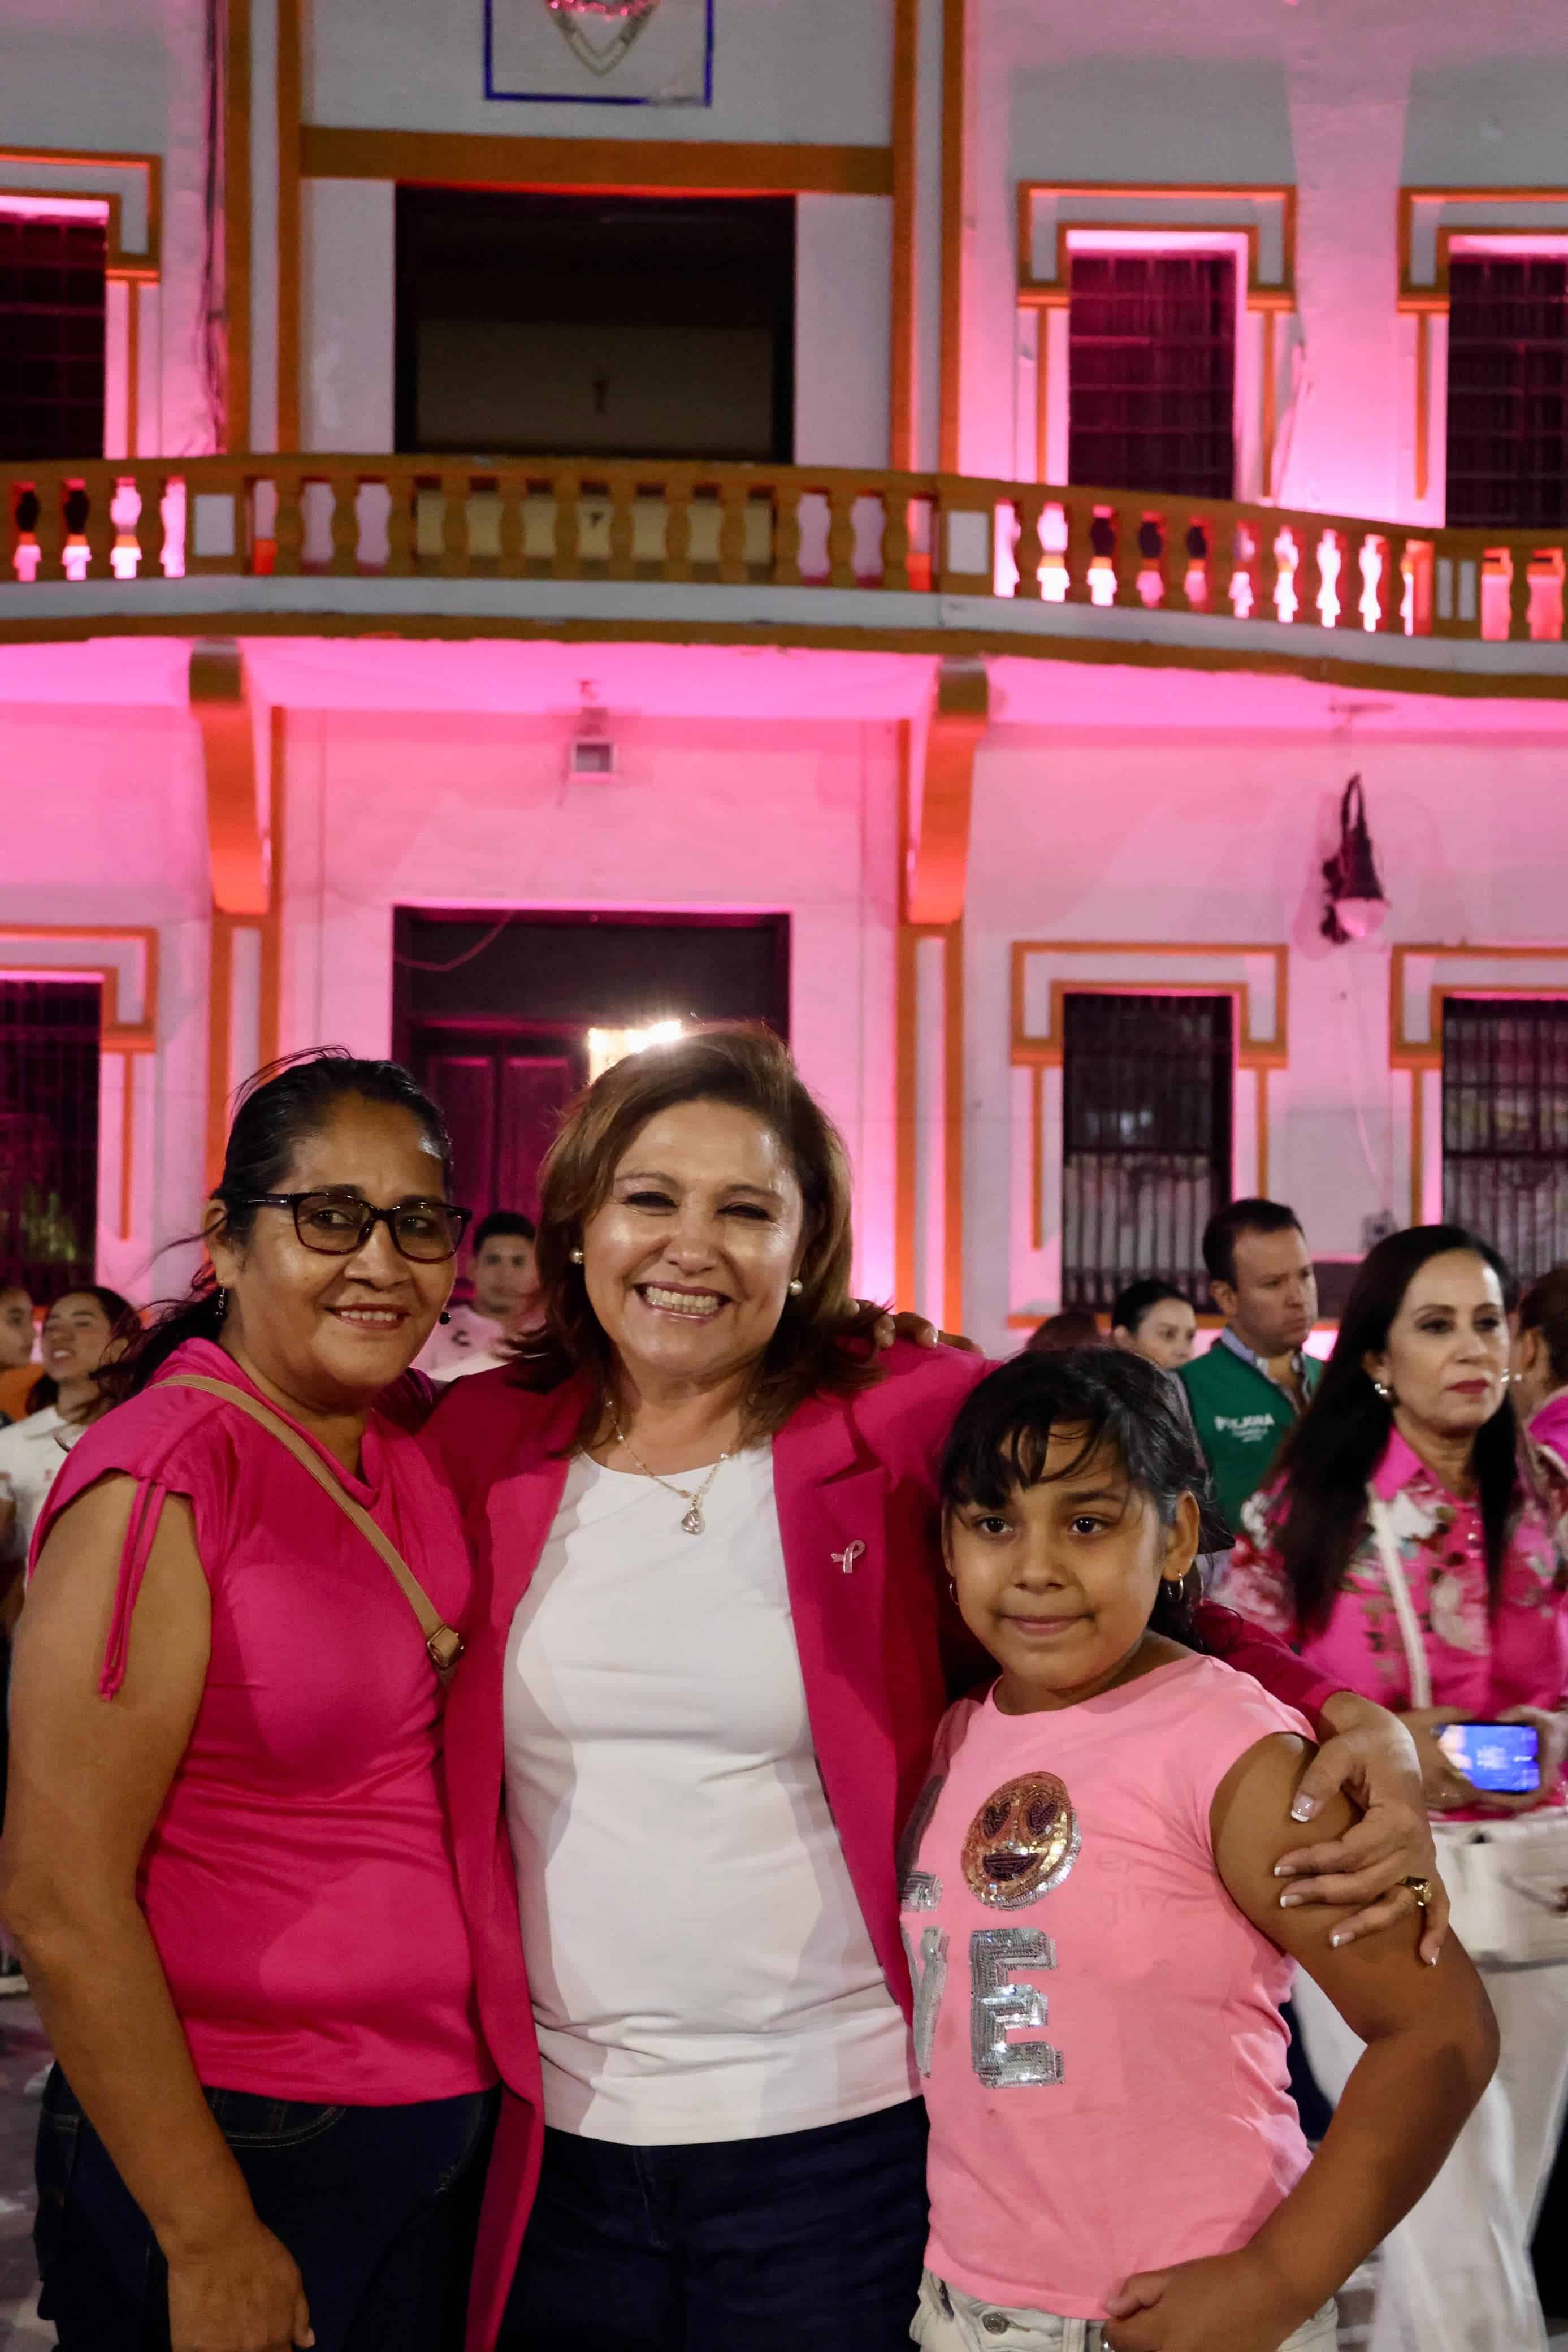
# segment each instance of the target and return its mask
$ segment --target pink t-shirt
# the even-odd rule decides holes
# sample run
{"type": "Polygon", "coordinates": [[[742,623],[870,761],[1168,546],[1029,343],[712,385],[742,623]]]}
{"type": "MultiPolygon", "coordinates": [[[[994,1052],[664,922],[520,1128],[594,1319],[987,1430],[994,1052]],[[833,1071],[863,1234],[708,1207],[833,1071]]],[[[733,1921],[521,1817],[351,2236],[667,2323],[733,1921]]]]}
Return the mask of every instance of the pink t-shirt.
{"type": "Polygon", "coordinates": [[[989,2303],[1096,2319],[1129,2274],[1242,2247],[1299,2179],[1309,2159],[1287,2084],[1285,2032],[1279,2014],[1295,1967],[1241,1915],[1217,1875],[1209,1828],[1210,1802],[1230,1766],[1260,1738],[1286,1730],[1312,1737],[1304,1720],[1247,1676],[1196,1654],[1107,1694],[1059,1711],[1008,1717],[993,1702],[960,1702],[937,1745],[947,1776],[923,1797],[902,1889],[904,1928],[916,1988],[915,2049],[931,2119],[929,2266],[946,2282],[989,2303]]]}
{"type": "MultiPolygon", "coordinates": [[[[35,1537],[35,1555],[61,1510],[100,1477],[121,1471],[139,1480],[99,1693],[110,1701],[122,1680],[131,1613],[164,1496],[187,1497],[212,1600],[210,1664],[195,1725],[141,1862],[138,1890],[201,2081],[210,2085],[310,2102],[395,2105],[465,2094],[495,2079],[478,2032],[470,1958],[443,1813],[440,1689],[412,1610],[370,1542],[270,1434],[223,1401],[165,1384],[169,1373],[195,1372],[249,1388],[235,1361],[214,1344],[195,1340],[178,1350],[152,1386],[87,1431],[59,1473],[35,1537]]],[[[464,1624],[471,1579],[455,1504],[414,1437],[377,1415],[365,1432],[361,1479],[321,1457],[395,1544],[449,1623],[464,1624]]]]}

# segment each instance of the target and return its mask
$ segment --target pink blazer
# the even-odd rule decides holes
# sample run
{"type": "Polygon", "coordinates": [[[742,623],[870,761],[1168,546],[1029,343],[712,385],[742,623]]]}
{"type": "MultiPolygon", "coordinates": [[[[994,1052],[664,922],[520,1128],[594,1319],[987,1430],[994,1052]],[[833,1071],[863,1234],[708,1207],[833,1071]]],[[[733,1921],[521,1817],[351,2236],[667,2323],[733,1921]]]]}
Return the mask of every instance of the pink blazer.
{"type": "MultiPolygon", "coordinates": [[[[951,1697],[972,1685],[987,1665],[951,1604],[940,1552],[936,1482],[936,1457],[958,1404],[989,1367],[979,1357],[898,1344],[883,1359],[884,1379],[856,1396],[810,1399],[774,1440],[775,1489],[788,1581],[815,1748],[849,1871],[890,1987],[908,2012],[911,1996],[900,1934],[895,1864],[897,1835],[926,1779],[935,1735],[951,1697]]],[[[576,1381],[541,1397],[517,1388],[504,1370],[451,1384],[427,1429],[459,1496],[478,1577],[468,1645],[447,1703],[445,1760],[458,1878],[473,1941],[481,2021],[504,2084],[502,2111],[487,2182],[470,2305],[468,2352],[489,2352],[496,2340],[538,2173],[543,2093],[504,1808],[502,1677],[510,1622],[538,1563],[561,1498],[584,1391],[576,1381]]],[[[1274,1643],[1221,1610],[1205,1612],[1205,1640],[1309,1713],[1329,1688],[1274,1643]]]]}

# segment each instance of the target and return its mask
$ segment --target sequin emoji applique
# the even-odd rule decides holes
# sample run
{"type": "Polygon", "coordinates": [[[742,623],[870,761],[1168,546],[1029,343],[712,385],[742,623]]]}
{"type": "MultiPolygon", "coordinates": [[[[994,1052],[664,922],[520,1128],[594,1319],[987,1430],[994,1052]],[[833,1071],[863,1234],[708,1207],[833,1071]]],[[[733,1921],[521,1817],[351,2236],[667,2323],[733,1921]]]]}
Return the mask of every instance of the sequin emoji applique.
{"type": "Polygon", "coordinates": [[[990,1907],[1008,1909],[1029,1906],[1061,1884],[1071,1870],[1081,1848],[1081,1831],[1068,1790],[1058,1777],[1044,1772],[1024,1775],[1003,1785],[984,1801],[963,1840],[962,1864],[966,1883],[977,1898],[990,1907]]]}

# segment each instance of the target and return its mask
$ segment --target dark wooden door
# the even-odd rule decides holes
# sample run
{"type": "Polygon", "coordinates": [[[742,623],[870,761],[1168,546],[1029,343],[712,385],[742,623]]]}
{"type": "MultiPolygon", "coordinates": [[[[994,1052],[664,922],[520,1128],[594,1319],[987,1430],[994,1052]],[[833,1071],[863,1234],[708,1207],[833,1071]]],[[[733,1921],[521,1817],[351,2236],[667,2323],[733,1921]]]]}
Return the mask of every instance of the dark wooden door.
{"type": "Polygon", "coordinates": [[[444,1110],[454,1139],[456,1197],[480,1219],[495,1209],[517,1210],[537,1219],[538,1171],[565,1108],[585,1076],[577,1055],[567,1052],[528,1053],[514,1035],[471,1034],[457,1037],[425,1031],[416,1045],[416,1075],[444,1110]]]}

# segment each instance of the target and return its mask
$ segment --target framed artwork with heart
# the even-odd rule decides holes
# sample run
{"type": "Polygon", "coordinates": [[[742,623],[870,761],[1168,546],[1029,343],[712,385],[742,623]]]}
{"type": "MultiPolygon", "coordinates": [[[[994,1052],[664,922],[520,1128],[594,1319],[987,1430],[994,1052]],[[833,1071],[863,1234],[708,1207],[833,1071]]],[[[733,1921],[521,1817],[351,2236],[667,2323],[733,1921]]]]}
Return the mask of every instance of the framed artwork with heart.
{"type": "Polygon", "coordinates": [[[490,100],[622,105],[712,105],[714,0],[486,0],[486,97],[490,100]]]}

